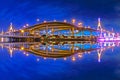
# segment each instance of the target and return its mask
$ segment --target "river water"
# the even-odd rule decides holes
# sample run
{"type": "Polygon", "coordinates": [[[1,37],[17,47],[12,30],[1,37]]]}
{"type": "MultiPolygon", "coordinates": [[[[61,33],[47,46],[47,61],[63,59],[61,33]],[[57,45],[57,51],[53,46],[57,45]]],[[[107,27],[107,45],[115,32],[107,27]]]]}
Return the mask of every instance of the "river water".
{"type": "Polygon", "coordinates": [[[1,46],[0,49],[0,79],[3,80],[120,80],[120,49],[119,42],[115,43],[109,42],[105,43],[78,43],[56,44],[43,44],[35,43],[31,44],[27,43],[28,44],[22,43],[1,43],[0,46],[1,46]]]}

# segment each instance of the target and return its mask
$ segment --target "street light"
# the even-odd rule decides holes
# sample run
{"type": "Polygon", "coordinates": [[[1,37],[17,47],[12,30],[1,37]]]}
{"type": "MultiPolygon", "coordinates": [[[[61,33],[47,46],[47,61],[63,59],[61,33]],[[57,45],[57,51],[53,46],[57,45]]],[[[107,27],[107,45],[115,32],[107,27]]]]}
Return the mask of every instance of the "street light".
{"type": "Polygon", "coordinates": [[[64,20],[65,24],[67,21],[68,20],[64,20]]]}
{"type": "Polygon", "coordinates": [[[73,55],[72,60],[73,61],[77,60],[76,59],[73,55]]]}
{"type": "Polygon", "coordinates": [[[78,24],[78,27],[82,27],[82,23],[80,21],[78,24]]]}
{"type": "Polygon", "coordinates": [[[24,30],[21,30],[21,33],[24,33],[24,30]]]}
{"type": "Polygon", "coordinates": [[[37,22],[41,21],[39,20],[41,19],[36,19],[37,22]]]}
{"type": "Polygon", "coordinates": [[[21,50],[24,50],[24,47],[21,47],[21,50]]]}
{"type": "Polygon", "coordinates": [[[23,27],[26,28],[25,24],[23,27]]]}
{"type": "Polygon", "coordinates": [[[72,23],[74,24],[76,20],[74,19],[72,19],[72,23]]]}
{"type": "Polygon", "coordinates": [[[56,20],[53,21],[56,22],[56,20]]]}
{"type": "Polygon", "coordinates": [[[44,21],[45,24],[47,21],[44,21]]]}
{"type": "Polygon", "coordinates": [[[87,27],[90,28],[90,26],[87,27]]]}
{"type": "Polygon", "coordinates": [[[26,24],[26,26],[29,26],[29,24],[26,24]]]}

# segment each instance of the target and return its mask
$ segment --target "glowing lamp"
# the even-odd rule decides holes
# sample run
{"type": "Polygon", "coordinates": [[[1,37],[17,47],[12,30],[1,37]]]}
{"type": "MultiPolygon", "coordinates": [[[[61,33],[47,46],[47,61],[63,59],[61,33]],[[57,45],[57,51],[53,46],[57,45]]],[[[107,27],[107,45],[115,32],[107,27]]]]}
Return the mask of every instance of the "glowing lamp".
{"type": "Polygon", "coordinates": [[[26,56],[29,56],[29,54],[26,54],[26,56]]]}
{"type": "Polygon", "coordinates": [[[72,61],[75,61],[76,60],[75,57],[72,57],[72,61]]]}
{"type": "Polygon", "coordinates": [[[37,61],[40,61],[39,57],[38,59],[37,57],[37,61]]]}
{"type": "Polygon", "coordinates": [[[24,47],[21,47],[21,50],[24,50],[24,47]]]}
{"type": "Polygon", "coordinates": [[[76,20],[74,19],[72,19],[72,23],[74,24],[76,20]]]}
{"type": "Polygon", "coordinates": [[[56,20],[53,21],[56,22],[56,20]]]}
{"type": "Polygon", "coordinates": [[[47,21],[44,21],[45,24],[47,21]]]}
{"type": "Polygon", "coordinates": [[[21,33],[24,33],[24,30],[21,30],[21,33]]]}
{"type": "Polygon", "coordinates": [[[68,20],[64,20],[65,24],[67,21],[68,20]]]}
{"type": "Polygon", "coordinates": [[[64,58],[65,61],[67,58],[64,58]]]}
{"type": "Polygon", "coordinates": [[[83,24],[80,22],[79,21],[78,26],[81,26],[83,24]]]}
{"type": "Polygon", "coordinates": [[[26,24],[26,26],[29,26],[29,24],[26,24]]]}
{"type": "Polygon", "coordinates": [[[41,20],[39,19],[35,20],[38,22],[41,20]]]}

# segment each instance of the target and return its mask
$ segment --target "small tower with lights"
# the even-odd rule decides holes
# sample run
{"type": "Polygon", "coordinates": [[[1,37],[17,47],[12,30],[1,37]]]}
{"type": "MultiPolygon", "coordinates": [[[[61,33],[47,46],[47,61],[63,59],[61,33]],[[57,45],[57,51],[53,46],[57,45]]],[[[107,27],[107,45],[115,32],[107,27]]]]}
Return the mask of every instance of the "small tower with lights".
{"type": "Polygon", "coordinates": [[[13,32],[14,31],[13,26],[12,22],[11,24],[10,22],[10,26],[8,30],[9,32],[13,32]]]}
{"type": "Polygon", "coordinates": [[[98,23],[97,30],[101,31],[100,32],[100,37],[102,37],[102,31],[101,20],[102,19],[98,18],[98,23]]]}
{"type": "Polygon", "coordinates": [[[101,61],[102,50],[100,49],[101,50],[97,50],[98,58],[98,62],[102,62],[101,61]]]}
{"type": "Polygon", "coordinates": [[[4,33],[3,28],[1,34],[2,36],[4,33]]]}
{"type": "Polygon", "coordinates": [[[14,24],[10,23],[10,28],[9,26],[8,33],[10,34],[14,31],[13,26],[13,25],[14,24]]]}
{"type": "Polygon", "coordinates": [[[101,30],[102,28],[101,24],[101,20],[102,19],[98,18],[98,23],[97,30],[101,30]]]}

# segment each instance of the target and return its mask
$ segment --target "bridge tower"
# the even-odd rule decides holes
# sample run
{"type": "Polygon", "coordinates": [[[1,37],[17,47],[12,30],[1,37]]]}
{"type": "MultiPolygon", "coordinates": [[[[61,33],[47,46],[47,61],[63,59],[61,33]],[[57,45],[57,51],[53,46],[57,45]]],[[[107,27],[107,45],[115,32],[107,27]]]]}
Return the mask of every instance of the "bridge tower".
{"type": "Polygon", "coordinates": [[[101,20],[102,19],[98,18],[98,23],[97,30],[101,30],[102,28],[101,24],[101,20]]]}
{"type": "Polygon", "coordinates": [[[11,59],[13,56],[13,47],[12,49],[9,45],[9,52],[11,59]]]}
{"type": "Polygon", "coordinates": [[[10,23],[10,26],[8,30],[9,34],[10,36],[11,34],[14,30],[13,28],[13,25],[14,24],[10,23]]]}
{"type": "MultiPolygon", "coordinates": [[[[4,38],[2,36],[1,38],[1,42],[4,42],[4,38]]],[[[0,34],[3,35],[4,35],[4,32],[2,28],[2,32],[0,34]]]]}
{"type": "Polygon", "coordinates": [[[98,18],[98,23],[97,30],[101,31],[100,32],[100,38],[102,35],[102,31],[101,20],[102,19],[98,18]]]}
{"type": "Polygon", "coordinates": [[[3,28],[1,34],[2,36],[4,33],[3,28]]]}
{"type": "Polygon", "coordinates": [[[102,62],[101,61],[102,50],[100,49],[101,50],[97,50],[98,58],[98,62],[102,62]]]}

